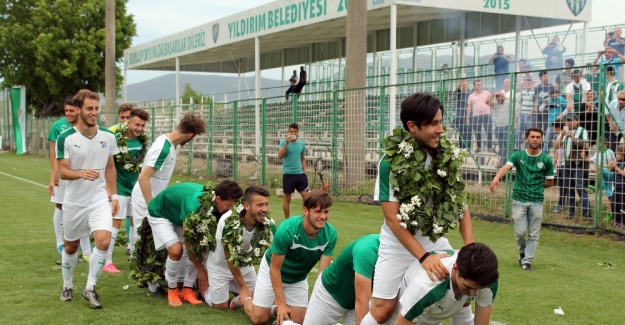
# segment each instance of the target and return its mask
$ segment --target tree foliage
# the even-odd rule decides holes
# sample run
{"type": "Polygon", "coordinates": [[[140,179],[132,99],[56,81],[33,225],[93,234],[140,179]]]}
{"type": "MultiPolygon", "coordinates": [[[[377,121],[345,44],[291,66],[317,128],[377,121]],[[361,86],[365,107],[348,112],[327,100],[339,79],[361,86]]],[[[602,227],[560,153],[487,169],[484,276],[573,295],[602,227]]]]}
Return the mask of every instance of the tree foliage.
{"type": "Polygon", "coordinates": [[[189,104],[192,97],[194,104],[198,104],[202,103],[207,104],[212,100],[210,97],[205,97],[203,102],[201,98],[205,96],[201,93],[198,94],[191,86],[189,83],[185,83],[184,89],[182,94],[181,95],[181,102],[184,104],[189,104]]]}
{"type": "MultiPolygon", "coordinates": [[[[26,87],[28,104],[36,107],[41,116],[53,115],[61,112],[63,99],[68,95],[75,94],[79,89],[86,88],[103,93],[105,81],[104,73],[105,35],[105,1],[101,0],[0,0],[0,75],[4,80],[4,86],[22,85],[26,87]]],[[[116,45],[115,56],[118,63],[123,56],[123,51],[131,45],[132,37],[136,35],[136,27],[132,15],[127,14],[126,9],[127,0],[115,0],[116,22],[116,45]]],[[[121,70],[117,67],[116,78],[118,91],[122,80],[121,70]]]]}

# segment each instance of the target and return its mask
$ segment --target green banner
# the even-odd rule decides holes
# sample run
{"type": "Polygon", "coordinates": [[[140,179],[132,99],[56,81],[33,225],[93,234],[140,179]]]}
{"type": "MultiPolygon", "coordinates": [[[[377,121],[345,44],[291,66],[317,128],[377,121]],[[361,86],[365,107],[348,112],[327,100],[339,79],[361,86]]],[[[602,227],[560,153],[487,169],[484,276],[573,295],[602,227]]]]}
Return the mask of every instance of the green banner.
{"type": "Polygon", "coordinates": [[[14,135],[16,150],[16,154],[22,154],[26,153],[26,137],[25,133],[26,125],[25,92],[25,87],[13,87],[10,92],[10,97],[12,116],[14,131],[15,137],[14,135]]]}

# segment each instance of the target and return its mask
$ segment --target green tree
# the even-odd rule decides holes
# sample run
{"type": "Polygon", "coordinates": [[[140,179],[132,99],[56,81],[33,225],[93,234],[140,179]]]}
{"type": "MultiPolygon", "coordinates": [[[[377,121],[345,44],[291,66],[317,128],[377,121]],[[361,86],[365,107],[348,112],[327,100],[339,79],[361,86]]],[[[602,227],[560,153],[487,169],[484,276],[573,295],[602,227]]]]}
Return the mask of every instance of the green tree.
{"type": "MultiPolygon", "coordinates": [[[[189,83],[185,83],[184,90],[181,96],[181,103],[186,104],[190,103],[190,99],[193,98],[193,102],[194,104],[198,104],[202,103],[202,97],[204,97],[202,93],[198,93],[193,89],[189,83]]],[[[203,102],[204,104],[208,104],[208,103],[213,100],[209,97],[205,97],[203,102]]]]}
{"type": "MultiPolygon", "coordinates": [[[[63,99],[83,88],[87,88],[102,93],[104,88],[105,18],[105,1],[101,0],[0,0],[0,75],[4,80],[4,86],[21,85],[26,87],[29,104],[38,108],[38,114],[42,116],[54,115],[61,112],[63,99]]],[[[127,0],[115,0],[116,18],[116,49],[115,54],[117,63],[123,56],[123,51],[131,45],[132,37],[136,35],[136,27],[132,15],[127,14],[126,9],[127,0]]],[[[118,91],[123,79],[118,66],[116,79],[118,91]]]]}

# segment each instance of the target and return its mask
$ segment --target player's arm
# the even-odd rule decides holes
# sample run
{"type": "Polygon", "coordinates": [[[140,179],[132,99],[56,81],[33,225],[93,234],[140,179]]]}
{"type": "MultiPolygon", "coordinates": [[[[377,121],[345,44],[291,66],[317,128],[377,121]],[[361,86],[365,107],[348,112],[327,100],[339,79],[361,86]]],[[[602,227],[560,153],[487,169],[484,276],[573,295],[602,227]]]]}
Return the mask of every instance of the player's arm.
{"type": "Polygon", "coordinates": [[[145,165],[142,169],[137,181],[139,184],[145,202],[148,203],[152,200],[152,191],[151,187],[150,178],[156,173],[156,169],[150,166],[145,165]]]}
{"type": "Polygon", "coordinates": [[[287,148],[290,141],[287,134],[285,141],[283,145],[279,150],[277,157],[279,159],[283,159],[287,151],[287,148]]]}
{"type": "Polygon", "coordinates": [[[92,181],[99,177],[99,173],[91,169],[83,170],[78,170],[74,171],[69,168],[69,159],[57,159],[59,178],[65,180],[77,180],[79,179],[92,180],[92,181]]]}
{"type": "Polygon", "coordinates": [[[230,254],[227,244],[222,242],[225,258],[229,269],[235,281],[238,285],[241,291],[239,296],[242,302],[247,297],[251,297],[251,292],[248,287],[244,280],[242,273],[239,267],[235,267],[229,260],[230,254]]]}
{"type": "MultiPolygon", "coordinates": [[[[463,217],[459,221],[459,230],[464,246],[475,242],[474,238],[470,212],[467,208],[463,212],[463,217]]],[[[446,254],[434,254],[437,255],[442,255],[440,258],[450,256],[446,254]]]]}
{"type": "Polygon", "coordinates": [[[372,280],[356,272],[354,282],[355,280],[355,310],[356,324],[360,324],[365,315],[369,312],[369,304],[371,296],[372,288],[372,280]]]}
{"type": "Polygon", "coordinates": [[[500,169],[495,176],[490,185],[490,192],[494,192],[496,188],[499,184],[502,178],[511,170],[513,166],[510,164],[506,164],[502,167],[500,169]]]}
{"type": "MultiPolygon", "coordinates": [[[[425,250],[422,246],[413,236],[410,231],[400,226],[399,221],[396,216],[399,212],[400,202],[382,201],[381,205],[384,215],[386,223],[396,237],[405,248],[418,260],[426,254],[425,250]]],[[[448,274],[447,268],[440,262],[440,258],[449,256],[445,254],[434,254],[427,257],[422,264],[423,268],[427,270],[428,275],[433,282],[435,279],[432,275],[433,272],[438,279],[445,279],[448,274]]]]}
{"type": "Polygon", "coordinates": [[[107,189],[108,194],[111,198],[112,210],[112,215],[116,216],[119,211],[119,203],[117,197],[117,188],[116,183],[117,179],[116,174],[116,168],[115,168],[113,155],[109,155],[107,165],[105,171],[106,191],[107,189]]]}
{"type": "Polygon", "coordinates": [[[284,319],[290,319],[290,308],[286,304],[283,288],[283,285],[281,275],[281,268],[285,259],[285,255],[279,255],[272,253],[270,268],[270,277],[272,285],[275,295],[275,304],[277,305],[276,312],[276,317],[280,323],[284,319]]]}
{"type": "Polygon", "coordinates": [[[306,173],[307,169],[307,165],[305,155],[303,152],[301,155],[301,163],[304,175],[306,173]]]}
{"type": "Polygon", "coordinates": [[[51,170],[51,174],[50,181],[48,187],[48,191],[51,196],[55,195],[54,191],[54,187],[59,185],[58,184],[59,178],[56,157],[56,143],[52,141],[49,141],[49,157],[51,170]]]}
{"type": "MultiPolygon", "coordinates": [[[[185,241],[185,246],[187,249],[188,259],[196,268],[198,272],[198,286],[202,295],[205,293],[208,288],[208,274],[204,266],[201,261],[197,258],[196,254],[192,252],[190,248],[192,244],[185,241]]],[[[183,232],[185,228],[183,223],[183,232]]]]}
{"type": "Polygon", "coordinates": [[[321,274],[324,269],[329,266],[332,260],[332,256],[330,256],[322,255],[320,259],[319,265],[318,274],[321,274]]]}
{"type": "Polygon", "coordinates": [[[472,102],[473,101],[467,100],[468,103],[467,108],[466,118],[465,119],[465,123],[469,124],[470,115],[471,117],[472,105],[473,107],[472,102]]]}
{"type": "Polygon", "coordinates": [[[491,305],[487,307],[480,306],[480,305],[476,303],[475,306],[475,311],[474,324],[477,325],[489,325],[491,313],[492,313],[492,308],[493,306],[491,305]]]}

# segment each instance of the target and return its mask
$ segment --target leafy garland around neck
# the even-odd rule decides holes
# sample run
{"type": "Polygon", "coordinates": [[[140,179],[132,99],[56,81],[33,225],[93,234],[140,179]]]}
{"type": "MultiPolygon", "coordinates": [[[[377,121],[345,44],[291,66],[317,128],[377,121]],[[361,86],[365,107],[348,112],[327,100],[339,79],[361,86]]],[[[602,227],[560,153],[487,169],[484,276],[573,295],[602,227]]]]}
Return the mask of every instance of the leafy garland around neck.
{"type": "Polygon", "coordinates": [[[263,223],[257,223],[254,228],[255,232],[248,247],[243,247],[243,239],[242,232],[245,231],[245,225],[243,220],[246,213],[245,208],[238,214],[238,219],[234,214],[225,219],[225,223],[222,235],[222,242],[226,244],[229,254],[228,260],[236,267],[242,267],[256,265],[260,264],[262,258],[266,251],[271,245],[275,228],[275,222],[267,214],[263,223]]]}
{"type": "Polygon", "coordinates": [[[141,150],[138,155],[133,157],[130,153],[128,146],[128,142],[129,140],[127,135],[128,125],[124,123],[122,123],[115,132],[119,153],[115,155],[115,159],[122,167],[126,172],[136,173],[140,172],[142,167],[142,162],[147,152],[148,146],[148,140],[147,135],[143,133],[137,137],[141,145],[141,150]]]}
{"type": "Polygon", "coordinates": [[[385,139],[385,148],[386,159],[390,164],[390,184],[396,197],[400,203],[400,213],[396,216],[401,226],[414,234],[419,231],[434,242],[439,238],[445,235],[449,230],[457,227],[459,220],[463,218],[465,209],[467,209],[467,198],[464,192],[465,185],[460,172],[460,168],[464,161],[465,153],[461,151],[442,134],[439,143],[439,148],[428,153],[421,149],[423,144],[412,138],[410,133],[400,128],[393,130],[393,134],[385,139]],[[431,163],[427,165],[428,154],[431,156],[431,163]]]}

